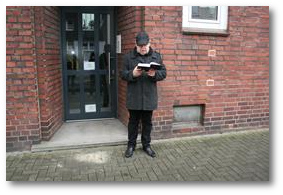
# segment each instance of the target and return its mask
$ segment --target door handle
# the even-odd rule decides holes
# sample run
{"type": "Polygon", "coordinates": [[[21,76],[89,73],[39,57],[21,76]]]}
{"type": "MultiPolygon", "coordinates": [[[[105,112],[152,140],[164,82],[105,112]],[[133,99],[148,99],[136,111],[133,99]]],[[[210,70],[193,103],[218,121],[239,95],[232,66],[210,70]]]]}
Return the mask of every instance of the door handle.
{"type": "Polygon", "coordinates": [[[108,52],[108,83],[110,86],[111,77],[110,79],[111,73],[110,71],[111,67],[111,62],[110,58],[111,60],[110,52],[108,52]]]}

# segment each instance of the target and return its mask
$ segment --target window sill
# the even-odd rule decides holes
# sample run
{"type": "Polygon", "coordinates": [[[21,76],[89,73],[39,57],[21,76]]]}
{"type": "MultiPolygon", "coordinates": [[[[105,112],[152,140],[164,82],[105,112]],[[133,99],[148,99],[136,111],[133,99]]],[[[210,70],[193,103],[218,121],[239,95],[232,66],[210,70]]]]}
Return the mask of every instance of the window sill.
{"type": "Polygon", "coordinates": [[[189,34],[200,35],[204,35],[221,36],[228,36],[231,34],[226,30],[221,30],[213,29],[209,29],[193,28],[183,27],[182,30],[183,34],[189,34]]]}
{"type": "Polygon", "coordinates": [[[183,136],[185,132],[185,134],[189,134],[191,135],[195,134],[195,135],[200,133],[205,132],[205,127],[202,125],[198,123],[186,123],[188,124],[184,123],[179,123],[179,122],[177,123],[173,123],[172,132],[175,134],[181,134],[181,132],[183,136]]]}
{"type": "Polygon", "coordinates": [[[202,127],[203,125],[198,122],[175,122],[172,124],[172,128],[173,130],[182,129],[189,128],[202,127]]]}

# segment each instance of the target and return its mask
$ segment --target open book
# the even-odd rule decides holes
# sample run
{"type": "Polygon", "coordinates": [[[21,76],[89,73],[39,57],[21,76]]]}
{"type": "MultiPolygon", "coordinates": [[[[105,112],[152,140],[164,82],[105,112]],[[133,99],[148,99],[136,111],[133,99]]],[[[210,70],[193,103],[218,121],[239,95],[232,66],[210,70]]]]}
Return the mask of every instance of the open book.
{"type": "Polygon", "coordinates": [[[157,70],[161,69],[161,65],[155,62],[150,62],[152,63],[140,63],[136,66],[139,66],[137,67],[143,70],[147,71],[152,68],[153,69],[157,70]]]}

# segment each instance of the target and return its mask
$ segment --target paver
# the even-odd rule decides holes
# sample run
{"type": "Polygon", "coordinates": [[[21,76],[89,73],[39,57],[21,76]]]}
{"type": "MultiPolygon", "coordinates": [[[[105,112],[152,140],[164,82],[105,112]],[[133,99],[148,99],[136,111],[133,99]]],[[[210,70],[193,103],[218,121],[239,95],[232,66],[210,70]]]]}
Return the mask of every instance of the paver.
{"type": "Polygon", "coordinates": [[[152,158],[146,155],[141,149],[141,145],[139,143],[132,158],[126,159],[124,156],[125,145],[111,146],[104,146],[79,149],[61,150],[46,152],[39,152],[7,153],[6,158],[6,180],[9,181],[269,181],[269,129],[261,129],[258,130],[208,136],[200,136],[185,138],[153,141],[152,147],[157,153],[157,158],[152,158]]]}

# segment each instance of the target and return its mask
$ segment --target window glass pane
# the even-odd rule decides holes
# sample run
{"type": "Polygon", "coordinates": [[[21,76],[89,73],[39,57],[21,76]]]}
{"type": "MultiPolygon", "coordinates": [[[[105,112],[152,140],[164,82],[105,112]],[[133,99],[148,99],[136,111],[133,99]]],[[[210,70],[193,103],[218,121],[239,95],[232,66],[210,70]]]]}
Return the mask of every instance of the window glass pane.
{"type": "Polygon", "coordinates": [[[94,14],[84,14],[86,13],[82,14],[83,26],[83,47],[82,45],[83,53],[83,69],[86,70],[94,70],[96,69],[95,64],[96,66],[95,58],[96,54],[95,53],[95,41],[94,22],[94,14]],[[84,23],[90,24],[88,26],[84,25],[84,23]]]}
{"type": "Polygon", "coordinates": [[[79,69],[78,58],[78,39],[77,20],[77,14],[75,13],[67,13],[66,16],[66,48],[67,70],[77,70],[79,69]]]}
{"type": "Polygon", "coordinates": [[[96,88],[95,75],[93,74],[89,74],[91,75],[86,75],[84,78],[84,85],[85,103],[85,112],[96,112],[96,104],[97,100],[96,99],[96,88]]]}
{"type": "Polygon", "coordinates": [[[111,78],[110,74],[111,69],[110,56],[110,26],[110,15],[108,14],[100,14],[99,23],[99,69],[101,70],[100,83],[100,97],[102,108],[101,107],[101,112],[107,112],[111,111],[111,102],[110,83],[111,78]]]}
{"type": "Polygon", "coordinates": [[[73,31],[77,29],[77,20],[78,14],[76,13],[66,13],[66,29],[64,30],[69,31],[73,31]]]}
{"type": "Polygon", "coordinates": [[[79,102],[80,96],[80,92],[79,79],[80,78],[75,75],[68,75],[68,91],[69,113],[72,114],[76,114],[81,112],[80,109],[80,100],[79,102]]]}
{"type": "Polygon", "coordinates": [[[110,104],[110,98],[109,93],[110,95],[109,90],[110,90],[109,85],[109,81],[108,77],[109,78],[107,74],[105,75],[101,75],[100,79],[101,84],[100,88],[101,88],[100,94],[100,98],[102,102],[101,103],[102,107],[103,107],[101,111],[111,111],[110,104]]]}
{"type": "Polygon", "coordinates": [[[173,120],[175,124],[173,125],[176,127],[182,127],[184,125],[195,126],[199,126],[203,125],[204,111],[205,105],[191,105],[187,106],[174,106],[173,109],[173,120]]]}
{"type": "Polygon", "coordinates": [[[218,7],[216,6],[192,6],[192,19],[196,19],[209,20],[217,20],[218,18],[217,19],[218,11],[218,7]]]}
{"type": "Polygon", "coordinates": [[[89,74],[91,75],[86,75],[84,78],[84,92],[86,96],[85,102],[89,104],[91,103],[95,103],[96,102],[95,97],[96,92],[95,75],[93,74],[89,74]]]}
{"type": "Polygon", "coordinates": [[[94,18],[94,14],[89,14],[83,13],[82,16],[82,29],[85,30],[94,30],[94,23],[95,25],[94,18]]]}

